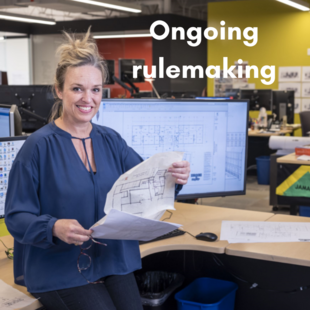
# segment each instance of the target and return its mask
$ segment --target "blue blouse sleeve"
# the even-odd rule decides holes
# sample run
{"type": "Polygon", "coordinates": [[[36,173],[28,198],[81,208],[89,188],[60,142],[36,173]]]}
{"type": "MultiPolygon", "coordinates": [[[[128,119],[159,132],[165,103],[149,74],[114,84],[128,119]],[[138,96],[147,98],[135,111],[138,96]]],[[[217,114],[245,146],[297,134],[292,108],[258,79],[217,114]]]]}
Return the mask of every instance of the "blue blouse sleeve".
{"type": "Polygon", "coordinates": [[[10,172],[8,188],[5,206],[5,222],[9,231],[16,240],[17,241],[22,244],[27,244],[43,248],[48,248],[54,245],[52,231],[53,226],[57,219],[47,214],[41,215],[40,212],[40,204],[37,192],[39,184],[37,167],[33,160],[31,164],[28,165],[16,159],[10,172]]]}
{"type": "Polygon", "coordinates": [[[177,184],[175,186],[175,200],[177,196],[183,187],[183,185],[177,184]]]}

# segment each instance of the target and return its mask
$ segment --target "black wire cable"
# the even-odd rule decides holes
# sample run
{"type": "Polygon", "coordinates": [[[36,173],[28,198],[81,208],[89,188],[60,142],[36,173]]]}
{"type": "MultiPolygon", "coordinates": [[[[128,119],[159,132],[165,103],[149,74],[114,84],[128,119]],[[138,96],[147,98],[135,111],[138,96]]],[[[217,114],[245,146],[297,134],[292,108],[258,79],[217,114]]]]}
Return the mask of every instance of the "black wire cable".
{"type": "MultiPolygon", "coordinates": [[[[166,218],[165,218],[161,221],[164,221],[170,219],[171,219],[171,218],[173,214],[171,211],[167,210],[166,210],[169,214],[170,212],[170,216],[166,218]]],[[[196,238],[196,237],[187,231],[186,231],[182,229],[179,230],[181,230],[195,238],[196,238]]]]}
{"type": "Polygon", "coordinates": [[[184,232],[190,235],[196,239],[196,237],[187,231],[183,230],[184,232]]]}
{"type": "Polygon", "coordinates": [[[171,218],[173,214],[171,211],[167,210],[165,211],[171,214],[170,215],[170,216],[166,218],[165,217],[162,221],[168,220],[171,219],[171,218]]]}
{"type": "Polygon", "coordinates": [[[0,240],[1,242],[6,249],[5,252],[6,254],[9,259],[13,259],[13,254],[14,248],[8,248],[0,238],[0,240]]]}
{"type": "Polygon", "coordinates": [[[256,283],[252,283],[238,276],[227,268],[221,260],[214,254],[212,254],[213,259],[217,265],[225,269],[226,273],[227,272],[236,279],[244,283],[249,284],[250,288],[251,289],[256,288],[265,291],[269,292],[278,293],[292,294],[309,289],[310,287],[310,285],[302,286],[301,286],[298,288],[291,290],[287,291],[270,289],[265,288],[260,286],[256,283]]]}
{"type": "MultiPolygon", "coordinates": [[[[242,278],[234,273],[228,269],[220,259],[214,254],[212,254],[213,259],[218,266],[223,268],[227,272],[236,279],[240,281],[249,285],[251,289],[255,288],[266,291],[270,292],[279,293],[292,294],[301,291],[305,290],[310,289],[310,285],[302,286],[298,288],[292,290],[286,291],[280,290],[276,290],[264,288],[260,286],[256,283],[252,283],[242,278]]],[[[165,218],[161,221],[164,221],[171,218],[173,214],[171,211],[167,210],[170,214],[170,216],[166,218],[165,218]]],[[[197,238],[196,237],[187,231],[183,230],[186,233],[190,235],[195,238],[197,238]]]]}

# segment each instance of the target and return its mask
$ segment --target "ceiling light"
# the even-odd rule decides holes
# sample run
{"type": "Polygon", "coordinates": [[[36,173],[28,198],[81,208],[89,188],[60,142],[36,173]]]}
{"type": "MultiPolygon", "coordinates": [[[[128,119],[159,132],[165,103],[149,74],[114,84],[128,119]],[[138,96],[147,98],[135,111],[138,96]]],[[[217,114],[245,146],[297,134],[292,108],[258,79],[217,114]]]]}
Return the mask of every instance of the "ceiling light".
{"type": "Polygon", "coordinates": [[[144,34],[117,34],[101,35],[94,35],[93,38],[96,39],[103,39],[120,38],[126,38],[143,37],[151,37],[151,35],[150,33],[146,34],[148,33],[144,34]]]}
{"type": "Polygon", "coordinates": [[[49,25],[54,25],[56,24],[55,20],[51,19],[39,18],[30,16],[13,14],[5,12],[1,12],[0,10],[0,19],[4,19],[7,20],[24,22],[33,23],[37,23],[49,25]]]}
{"type": "Polygon", "coordinates": [[[0,40],[4,40],[4,37],[2,36],[0,36],[0,40]]]}
{"type": "Polygon", "coordinates": [[[87,4],[104,7],[108,9],[119,10],[134,13],[141,13],[142,11],[140,6],[132,4],[116,1],[110,0],[102,2],[97,0],[98,1],[88,0],[71,0],[73,1],[87,4]]]}
{"type": "Polygon", "coordinates": [[[300,10],[305,11],[309,11],[309,4],[307,2],[300,0],[277,0],[277,1],[293,7],[300,10]]]}

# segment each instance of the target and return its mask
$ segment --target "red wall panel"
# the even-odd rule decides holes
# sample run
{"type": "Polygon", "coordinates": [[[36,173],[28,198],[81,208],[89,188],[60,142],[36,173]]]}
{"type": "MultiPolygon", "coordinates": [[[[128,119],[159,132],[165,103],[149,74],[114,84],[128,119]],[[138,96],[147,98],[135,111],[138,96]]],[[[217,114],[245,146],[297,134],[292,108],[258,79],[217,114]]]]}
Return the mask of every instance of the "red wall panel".
{"type": "MultiPolygon", "coordinates": [[[[119,69],[118,60],[119,58],[136,59],[145,59],[145,65],[149,66],[149,71],[151,70],[152,62],[152,37],[147,37],[145,38],[135,38],[113,39],[98,39],[96,40],[100,54],[106,59],[115,60],[115,76],[119,78],[119,69]]],[[[114,85],[107,85],[104,87],[109,87],[111,90],[111,98],[121,97],[125,95],[130,98],[129,92],[122,88],[122,87],[115,83],[114,85]]],[[[135,85],[142,91],[152,91],[151,85],[147,82],[143,83],[136,83],[135,85]]]]}

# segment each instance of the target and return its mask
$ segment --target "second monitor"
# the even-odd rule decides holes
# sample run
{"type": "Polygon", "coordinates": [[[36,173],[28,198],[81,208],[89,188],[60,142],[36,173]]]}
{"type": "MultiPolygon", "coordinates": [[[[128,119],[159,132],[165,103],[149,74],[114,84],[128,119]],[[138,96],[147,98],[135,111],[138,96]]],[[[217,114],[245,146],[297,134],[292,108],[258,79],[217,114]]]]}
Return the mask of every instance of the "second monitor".
{"type": "Polygon", "coordinates": [[[180,192],[178,199],[188,199],[211,196],[241,195],[245,193],[245,183],[248,123],[248,100],[228,100],[224,101],[218,100],[209,101],[192,99],[159,100],[149,99],[104,99],[97,115],[93,118],[92,122],[109,127],[120,133],[130,147],[132,147],[144,160],[159,152],[180,151],[184,152],[184,159],[191,163],[191,173],[187,184],[180,192]]]}
{"type": "Polygon", "coordinates": [[[55,100],[52,91],[51,86],[45,85],[0,85],[0,103],[8,105],[17,105],[22,118],[22,123],[23,131],[28,132],[33,132],[38,129],[47,124],[50,113],[55,100]]]}
{"type": "Polygon", "coordinates": [[[0,104],[0,137],[9,137],[18,136],[22,135],[22,121],[18,109],[16,105],[12,105],[12,106],[8,105],[0,104]]]}
{"type": "Polygon", "coordinates": [[[272,111],[273,101],[273,97],[272,90],[270,89],[240,89],[240,99],[248,99],[250,102],[250,110],[261,110],[259,109],[263,107],[268,111],[272,111]]]}
{"type": "Polygon", "coordinates": [[[143,59],[119,59],[119,77],[122,82],[129,83],[127,82],[136,83],[141,83],[145,81],[144,78],[143,72],[142,70],[138,70],[138,74],[137,78],[133,78],[133,66],[137,65],[141,65],[142,69],[145,64],[145,60],[143,59]]]}
{"type": "Polygon", "coordinates": [[[106,64],[107,64],[108,74],[108,78],[106,82],[105,83],[105,84],[110,85],[115,83],[113,79],[113,77],[115,73],[115,61],[113,60],[105,60],[106,64]]]}
{"type": "Polygon", "coordinates": [[[294,108],[295,104],[294,91],[274,90],[273,93],[273,113],[276,114],[276,119],[282,122],[283,116],[287,115],[287,123],[289,124],[293,124],[294,122],[294,108]]]}

